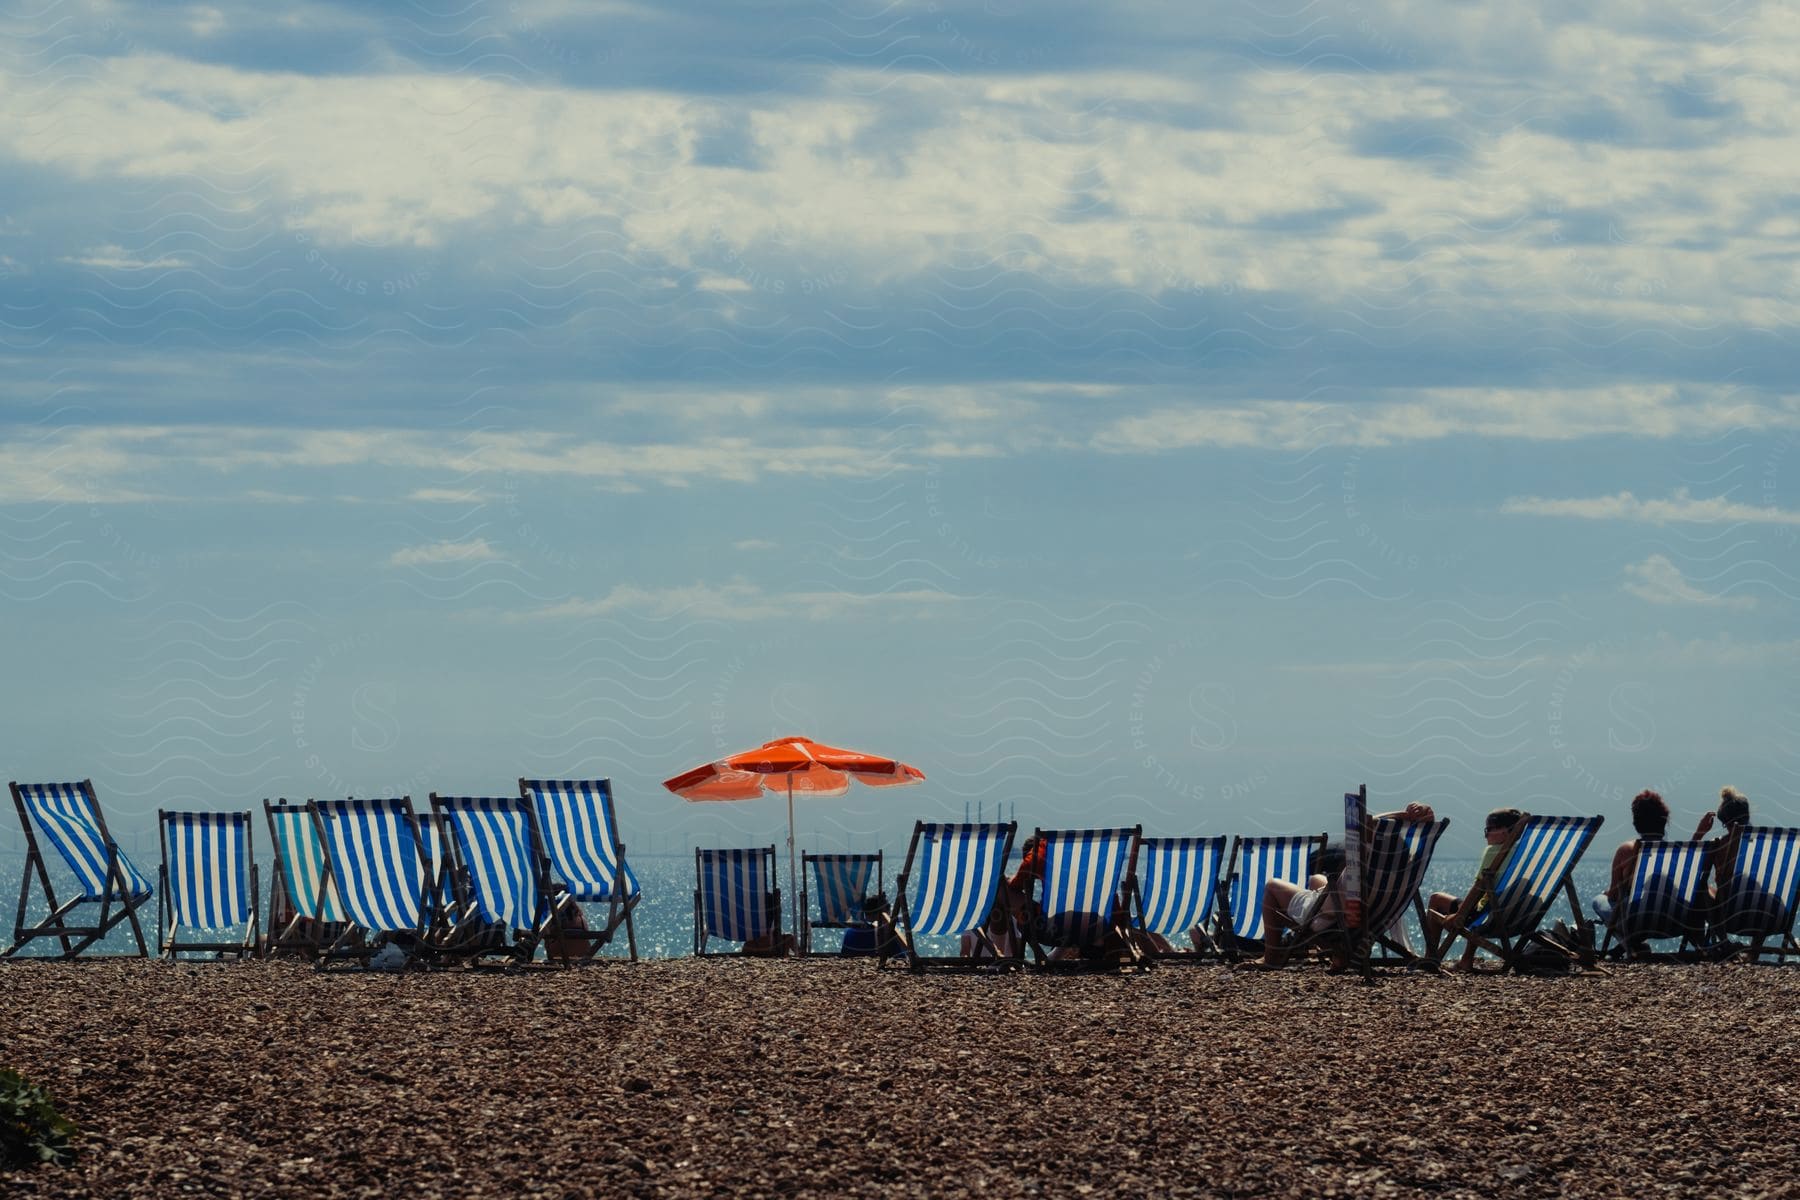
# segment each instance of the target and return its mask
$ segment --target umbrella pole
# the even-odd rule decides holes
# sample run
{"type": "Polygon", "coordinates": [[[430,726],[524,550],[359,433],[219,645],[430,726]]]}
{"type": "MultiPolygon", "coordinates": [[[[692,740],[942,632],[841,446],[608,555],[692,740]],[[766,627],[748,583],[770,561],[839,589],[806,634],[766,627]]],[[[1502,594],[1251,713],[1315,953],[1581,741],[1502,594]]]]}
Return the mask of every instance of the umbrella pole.
{"type": "Polygon", "coordinates": [[[787,845],[790,859],[790,889],[789,898],[792,917],[790,931],[798,943],[800,931],[799,894],[797,884],[797,862],[795,848],[795,830],[792,783],[792,773],[787,775],[787,802],[789,826],[787,845]]]}

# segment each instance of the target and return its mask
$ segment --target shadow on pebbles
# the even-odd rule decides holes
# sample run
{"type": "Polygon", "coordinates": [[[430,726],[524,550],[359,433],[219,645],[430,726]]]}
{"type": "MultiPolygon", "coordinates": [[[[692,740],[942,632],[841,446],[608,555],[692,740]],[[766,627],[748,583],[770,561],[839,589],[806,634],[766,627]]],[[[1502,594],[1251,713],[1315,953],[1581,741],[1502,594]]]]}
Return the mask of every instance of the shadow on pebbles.
{"type": "Polygon", "coordinates": [[[1554,979],[1389,977],[1375,987],[1306,970],[1261,974],[1176,966],[1124,977],[911,976],[860,963],[723,960],[610,965],[565,972],[321,976],[298,964],[32,963],[0,967],[0,1061],[47,1085],[81,1128],[75,1165],[0,1174],[0,1196],[683,1196],[696,1195],[1615,1196],[1714,1195],[1800,1197],[1800,973],[1735,965],[1622,967],[1609,975],[1554,979]]]}

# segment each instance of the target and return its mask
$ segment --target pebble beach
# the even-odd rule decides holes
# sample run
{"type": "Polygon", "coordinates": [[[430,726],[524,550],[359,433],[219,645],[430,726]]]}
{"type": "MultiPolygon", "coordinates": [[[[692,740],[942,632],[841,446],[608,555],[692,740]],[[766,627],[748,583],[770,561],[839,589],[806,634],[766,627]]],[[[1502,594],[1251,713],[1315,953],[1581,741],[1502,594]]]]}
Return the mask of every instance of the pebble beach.
{"type": "Polygon", "coordinates": [[[0,968],[0,1061],[47,1085],[80,1130],[73,1165],[0,1173],[5,1196],[1064,1196],[1800,1196],[1800,972],[1737,965],[1635,966],[1568,978],[1385,976],[1376,986],[1307,968],[1265,973],[1179,965],[1119,976],[962,975],[921,978],[850,961],[723,960],[607,964],[569,971],[319,975],[302,963],[22,962],[0,968]]]}

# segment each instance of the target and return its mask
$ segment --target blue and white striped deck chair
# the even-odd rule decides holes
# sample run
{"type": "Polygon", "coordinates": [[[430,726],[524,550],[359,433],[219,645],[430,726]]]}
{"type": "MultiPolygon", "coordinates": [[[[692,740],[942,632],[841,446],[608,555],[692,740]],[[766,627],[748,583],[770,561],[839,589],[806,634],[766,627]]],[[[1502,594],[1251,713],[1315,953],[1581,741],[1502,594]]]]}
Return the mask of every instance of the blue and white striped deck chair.
{"type": "Polygon", "coordinates": [[[1748,938],[1749,944],[1741,952],[1755,962],[1766,956],[1784,964],[1789,957],[1800,957],[1800,945],[1794,937],[1796,909],[1800,902],[1800,828],[1745,826],[1736,832],[1737,842],[1732,880],[1721,889],[1712,918],[1712,932],[1724,938],[1748,938]],[[1775,939],[1775,946],[1767,946],[1769,939],[1775,939]]]}
{"type": "Polygon", "coordinates": [[[460,916],[450,934],[450,948],[468,958],[478,958],[487,954],[501,954],[528,963],[547,924],[550,891],[539,846],[531,803],[519,797],[482,798],[431,795],[432,810],[447,831],[459,889],[457,899],[460,916]]]}
{"type": "Polygon", "coordinates": [[[696,869],[694,954],[703,957],[719,954],[707,948],[712,939],[743,944],[781,934],[781,899],[779,889],[773,886],[776,875],[775,846],[749,849],[695,849],[696,869]]]}
{"type": "Polygon", "coordinates": [[[416,813],[421,837],[421,849],[426,865],[428,877],[432,882],[433,906],[439,916],[453,924],[464,915],[460,910],[456,885],[455,863],[451,852],[447,849],[442,825],[435,809],[429,807],[416,813]]]}
{"type": "Polygon", "coordinates": [[[1165,951],[1146,944],[1142,949],[1148,958],[1197,962],[1207,954],[1218,955],[1218,947],[1207,927],[1214,921],[1214,910],[1222,875],[1227,837],[1140,838],[1136,871],[1134,928],[1145,934],[1153,935],[1172,948],[1165,951]]]}
{"type": "Polygon", "coordinates": [[[1601,949],[1604,954],[1616,944],[1625,957],[1648,957],[1650,940],[1680,939],[1677,953],[1691,945],[1697,948],[1705,917],[1697,903],[1706,874],[1712,845],[1705,841],[1665,841],[1657,839],[1640,839],[1629,892],[1616,908],[1601,949]]]}
{"type": "Polygon", "coordinates": [[[928,967],[990,967],[1000,960],[985,928],[992,913],[1016,831],[1016,821],[1003,824],[959,824],[916,822],[903,870],[896,884],[897,898],[893,925],[911,971],[921,972],[928,967]],[[954,955],[928,955],[921,953],[919,938],[960,938],[965,933],[975,935],[987,952],[973,956],[954,955]]]}
{"type": "Polygon", "coordinates": [[[393,935],[411,935],[410,951],[429,951],[424,937],[436,918],[433,889],[421,843],[420,825],[409,797],[309,801],[325,854],[325,875],[335,888],[348,918],[348,928],[321,953],[320,968],[337,959],[355,959],[366,962],[382,940],[393,935]]]}
{"type": "Polygon", "coordinates": [[[1125,909],[1120,906],[1131,881],[1141,826],[1126,828],[1034,831],[1042,847],[1041,876],[1037,882],[1038,894],[1024,931],[1037,967],[1099,965],[1094,957],[1103,947],[1109,934],[1115,934],[1131,962],[1138,958],[1134,943],[1124,936],[1125,909]]]}
{"type": "Polygon", "coordinates": [[[316,954],[340,933],[346,917],[336,889],[326,876],[324,854],[314,817],[306,805],[264,799],[264,808],[274,848],[275,877],[271,880],[268,950],[272,953],[293,950],[316,954]]]}
{"type": "Polygon", "coordinates": [[[873,927],[866,910],[871,901],[879,901],[883,866],[882,854],[816,854],[802,853],[802,886],[799,952],[802,956],[813,955],[812,934],[815,929],[869,930],[873,927]]]}
{"type": "Polygon", "coordinates": [[[1318,932],[1301,932],[1295,938],[1293,948],[1330,942],[1342,946],[1348,961],[1366,976],[1371,974],[1373,948],[1379,944],[1386,952],[1382,963],[1425,964],[1407,940],[1404,923],[1411,909],[1423,920],[1424,905],[1420,892],[1436,846],[1449,824],[1448,819],[1426,822],[1388,816],[1373,818],[1367,813],[1366,788],[1345,795],[1347,833],[1353,818],[1360,826],[1359,843],[1358,898],[1361,912],[1356,929],[1350,929],[1342,905],[1333,913],[1327,928],[1318,932]]]}
{"type": "Polygon", "coordinates": [[[255,953],[260,935],[257,864],[253,853],[251,812],[175,812],[159,811],[162,852],[159,911],[159,951],[171,960],[183,952],[233,953],[242,958],[255,953]],[[239,932],[235,939],[181,940],[182,931],[239,932]]]}
{"type": "Polygon", "coordinates": [[[642,896],[641,887],[626,859],[624,843],[619,841],[610,780],[520,780],[521,797],[533,802],[543,849],[560,892],[553,899],[553,915],[560,938],[585,941],[594,952],[608,944],[622,923],[626,929],[631,962],[637,959],[633,913],[642,896]],[[606,920],[597,928],[586,927],[585,913],[580,926],[569,920],[570,906],[591,903],[607,905],[606,920]]]}
{"type": "Polygon", "coordinates": [[[35,939],[56,938],[66,959],[76,957],[127,920],[136,938],[140,958],[149,955],[136,910],[154,894],[152,884],[134,865],[109,834],[90,780],[69,783],[9,784],[24,831],[28,850],[14,927],[14,942],[0,958],[10,957],[35,939]],[[39,830],[73,875],[79,894],[59,906],[42,850],[36,838],[39,830]],[[33,882],[42,890],[47,915],[30,927],[24,925],[33,882]],[[70,917],[82,905],[98,905],[92,925],[70,924],[70,917]]]}
{"type": "Polygon", "coordinates": [[[1258,837],[1237,837],[1233,845],[1226,897],[1227,950],[1239,952],[1262,946],[1264,931],[1264,889],[1268,881],[1278,879],[1304,888],[1309,877],[1313,854],[1324,848],[1327,840],[1324,834],[1310,836],[1258,837]]]}
{"type": "Polygon", "coordinates": [[[1535,943],[1563,953],[1567,949],[1545,939],[1538,930],[1558,892],[1565,893],[1579,933],[1591,937],[1591,925],[1583,918],[1572,880],[1572,872],[1603,822],[1603,817],[1528,816],[1515,825],[1501,857],[1492,870],[1491,883],[1480,878],[1465,896],[1463,907],[1443,931],[1435,964],[1440,962],[1458,935],[1503,959],[1503,969],[1528,970],[1533,966],[1525,950],[1535,943]]]}

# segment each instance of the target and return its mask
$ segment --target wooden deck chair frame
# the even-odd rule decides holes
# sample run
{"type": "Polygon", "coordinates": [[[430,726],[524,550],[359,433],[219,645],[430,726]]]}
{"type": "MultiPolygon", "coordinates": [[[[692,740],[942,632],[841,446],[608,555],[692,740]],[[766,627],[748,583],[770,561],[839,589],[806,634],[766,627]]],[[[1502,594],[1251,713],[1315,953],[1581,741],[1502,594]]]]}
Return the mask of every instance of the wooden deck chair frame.
{"type": "Polygon", "coordinates": [[[1543,913],[1531,929],[1492,934],[1484,930],[1469,930],[1468,924],[1478,913],[1483,898],[1492,899],[1494,885],[1503,873],[1534,814],[1526,813],[1515,823],[1494,862],[1486,871],[1480,872],[1453,917],[1440,932],[1437,953],[1428,960],[1428,966],[1437,971],[1458,937],[1502,959],[1501,971],[1532,972],[1537,966],[1527,953],[1536,946],[1565,957],[1572,968],[1578,960],[1578,948],[1562,944],[1542,933],[1542,924],[1559,891],[1564,894],[1576,922],[1577,934],[1592,945],[1592,924],[1582,915],[1579,898],[1572,876],[1603,823],[1603,817],[1595,817],[1584,842],[1566,866],[1561,882],[1553,887],[1543,913]]]}
{"type": "MultiPolygon", "coordinates": [[[[1250,838],[1240,835],[1234,835],[1226,869],[1221,877],[1219,901],[1215,907],[1218,914],[1218,944],[1226,961],[1233,961],[1247,956],[1254,957],[1262,954],[1264,947],[1260,941],[1252,945],[1235,933],[1235,921],[1230,899],[1232,888],[1239,871],[1241,848],[1245,842],[1269,836],[1284,836],[1304,839],[1308,844],[1308,875],[1312,864],[1329,843],[1329,834],[1322,833],[1315,835],[1255,835],[1250,838]]],[[[1265,907],[1263,918],[1266,926],[1270,914],[1265,907]]]]}
{"type": "Polygon", "coordinates": [[[812,949],[812,934],[815,929],[860,930],[874,930],[874,923],[866,918],[868,903],[876,902],[885,909],[885,895],[882,889],[884,867],[883,854],[878,850],[871,854],[818,854],[803,851],[800,872],[800,925],[797,953],[800,957],[825,957],[812,949]],[[872,865],[871,883],[874,889],[864,891],[865,919],[842,922],[812,919],[810,908],[812,874],[809,867],[816,861],[846,861],[867,862],[872,865]]]}
{"type": "MultiPolygon", "coordinates": [[[[1746,935],[1724,931],[1714,935],[1725,945],[1730,947],[1730,957],[1756,963],[1772,958],[1776,965],[1789,965],[1789,959],[1800,964],[1800,943],[1795,937],[1796,916],[1800,913],[1800,892],[1787,897],[1785,910],[1778,922],[1779,930],[1751,937],[1741,944],[1735,939],[1746,935]],[[1768,945],[1772,938],[1776,945],[1768,945]]],[[[1729,854],[1735,863],[1741,852],[1742,837],[1750,833],[1765,833],[1793,837],[1800,843],[1800,830],[1773,826],[1739,825],[1728,833],[1718,853],[1729,854]]],[[[1722,925],[1716,913],[1712,920],[1722,925]]],[[[1742,864],[1736,864],[1735,870],[1742,870],[1742,864]]],[[[1793,870],[1791,857],[1788,861],[1793,870]]]]}
{"type": "MultiPolygon", "coordinates": [[[[451,873],[457,910],[445,931],[443,940],[446,953],[478,966],[486,957],[505,957],[504,967],[530,966],[552,923],[551,908],[554,885],[538,827],[535,806],[525,796],[481,798],[517,803],[526,825],[528,857],[538,900],[529,932],[509,929],[496,931],[483,922],[474,890],[472,865],[465,859],[463,849],[447,811],[451,805],[471,797],[445,797],[433,792],[428,799],[445,841],[446,864],[451,873]]],[[[565,954],[546,956],[548,961],[568,968],[576,961],[565,954]]]]}
{"type": "Polygon", "coordinates": [[[1389,965],[1434,969],[1426,956],[1415,952],[1390,934],[1393,925],[1409,907],[1423,924],[1425,907],[1421,892],[1424,875],[1436,847],[1449,824],[1449,819],[1412,823],[1429,829],[1422,848],[1424,863],[1419,866],[1419,880],[1397,910],[1373,915],[1368,909],[1369,880],[1373,872],[1373,846],[1369,836],[1377,829],[1377,821],[1367,813],[1367,785],[1361,785],[1356,793],[1346,794],[1345,801],[1361,814],[1363,834],[1359,839],[1362,918],[1356,928],[1350,927],[1343,904],[1339,902],[1326,928],[1302,932],[1287,912],[1264,912],[1265,922],[1272,916],[1276,924],[1296,935],[1285,948],[1288,954],[1303,954],[1313,950],[1333,950],[1343,956],[1346,969],[1354,969],[1367,980],[1374,980],[1374,966],[1389,965]],[[1381,957],[1374,957],[1377,946],[1387,952],[1381,957]]]}
{"type": "Polygon", "coordinates": [[[1227,852],[1231,838],[1227,834],[1201,838],[1175,839],[1140,836],[1137,859],[1130,882],[1132,915],[1130,931],[1141,959],[1156,963],[1198,963],[1222,961],[1220,914],[1224,906],[1227,852]],[[1207,845],[1216,865],[1211,885],[1207,890],[1211,900],[1202,911],[1200,921],[1185,932],[1191,942],[1187,949],[1178,949],[1160,950],[1150,941],[1143,924],[1146,900],[1141,876],[1145,844],[1187,839],[1207,845]],[[1198,938],[1200,944],[1192,944],[1192,938],[1198,938]]]}
{"type": "MultiPolygon", "coordinates": [[[[320,972],[347,962],[366,967],[370,959],[396,935],[409,934],[415,942],[408,955],[408,967],[424,966],[448,955],[441,941],[432,936],[437,919],[438,894],[423,840],[423,829],[409,796],[369,798],[398,800],[412,826],[414,851],[420,864],[421,892],[417,898],[418,918],[413,928],[406,930],[372,930],[359,925],[341,886],[338,899],[345,911],[345,928],[333,942],[322,947],[315,965],[320,972]]],[[[321,918],[325,894],[344,875],[332,852],[320,801],[308,800],[307,805],[325,857],[316,920],[321,918]]]]}
{"type": "MultiPolygon", "coordinates": [[[[607,916],[603,925],[597,929],[586,925],[585,911],[557,875],[550,855],[548,837],[539,820],[537,827],[539,843],[556,892],[550,900],[550,921],[545,935],[558,938],[558,944],[585,943],[588,950],[578,959],[563,959],[584,964],[606,962],[598,953],[611,943],[621,924],[627,933],[628,961],[638,962],[634,915],[643,893],[607,901],[607,916]]],[[[530,790],[531,784],[591,786],[606,793],[605,816],[608,836],[617,853],[619,876],[636,877],[629,870],[626,844],[619,838],[616,810],[610,779],[588,780],[521,779],[519,778],[520,797],[535,809],[530,790]]]]}
{"type": "Polygon", "coordinates": [[[218,814],[241,816],[244,820],[247,862],[249,919],[243,936],[234,942],[214,941],[179,941],[179,927],[174,924],[175,902],[171,881],[168,851],[168,818],[194,814],[158,810],[158,836],[162,859],[159,875],[158,936],[159,955],[172,960],[186,952],[205,952],[236,955],[239,960],[259,954],[261,949],[260,888],[258,864],[254,855],[253,812],[218,814]]]}
{"type": "Polygon", "coordinates": [[[1634,852],[1629,878],[1630,891],[1615,914],[1615,920],[1606,924],[1604,938],[1598,952],[1601,958],[1614,957],[1630,961],[1685,961],[1687,956],[1700,952],[1705,922],[1704,907],[1700,895],[1709,867],[1707,859],[1714,847],[1704,841],[1666,841],[1662,839],[1640,839],[1639,849],[1634,852]],[[1639,888],[1644,881],[1640,877],[1643,867],[1642,848],[1645,841],[1651,842],[1656,849],[1666,852],[1673,850],[1684,851],[1697,857],[1685,900],[1692,919],[1678,934],[1652,934],[1647,936],[1635,930],[1626,930],[1627,936],[1621,937],[1618,926],[1631,915],[1630,907],[1641,899],[1639,888]],[[1633,949],[1632,942],[1640,940],[1668,940],[1680,938],[1674,952],[1659,952],[1649,948],[1641,952],[1633,949]]]}
{"type": "Polygon", "coordinates": [[[118,845],[109,833],[91,781],[85,778],[73,784],[84,801],[106,847],[105,892],[101,898],[89,898],[84,894],[59,905],[19,782],[8,784],[28,844],[14,924],[13,941],[0,958],[10,958],[31,942],[46,938],[56,938],[62,949],[61,959],[75,959],[121,924],[128,922],[139,948],[136,957],[149,957],[149,949],[136,911],[151,900],[151,894],[133,898],[118,845]],[[48,914],[35,925],[26,927],[25,919],[34,880],[43,892],[48,914]],[[99,911],[92,926],[71,925],[67,919],[83,904],[99,904],[99,911]]]}
{"type": "MultiPolygon", "coordinates": [[[[319,920],[317,903],[313,912],[299,912],[290,899],[299,890],[292,884],[291,867],[285,854],[277,825],[277,814],[304,816],[306,828],[316,830],[309,800],[292,804],[284,797],[272,802],[265,797],[263,806],[272,844],[274,869],[271,875],[268,904],[268,935],[262,951],[265,957],[281,953],[297,953],[316,958],[323,948],[344,933],[344,922],[323,922],[319,920]]],[[[321,878],[320,897],[324,896],[324,882],[321,878]]]]}
{"type": "MultiPolygon", "coordinates": [[[[878,969],[884,969],[895,955],[889,951],[895,946],[904,951],[907,969],[916,974],[931,970],[985,970],[1023,966],[1023,937],[1018,938],[1015,954],[1000,956],[986,929],[989,912],[983,912],[981,925],[970,931],[987,953],[974,956],[923,956],[918,953],[909,890],[920,837],[928,826],[941,825],[969,828],[946,822],[927,822],[916,820],[901,874],[897,877],[893,909],[882,920],[892,932],[892,943],[884,946],[877,962],[878,969]]],[[[999,873],[999,886],[1004,886],[1004,872],[1017,831],[1017,822],[990,823],[989,828],[1004,830],[995,870],[999,873]]]]}
{"type": "Polygon", "coordinates": [[[1139,845],[1142,835],[1141,825],[1094,830],[1033,830],[1041,846],[1049,835],[1064,837],[1093,833],[1129,836],[1127,856],[1118,885],[1113,894],[1104,930],[1084,945],[1077,946],[1063,941],[1052,931],[1044,910],[1049,857],[1046,851],[1044,870],[1032,881],[1028,892],[1023,939],[1031,951],[1033,969],[1048,971],[1079,971],[1141,965],[1144,960],[1129,929],[1129,896],[1134,885],[1139,845]],[[1101,962],[1095,957],[1110,933],[1122,947],[1123,961],[1101,962]],[[1054,955],[1064,947],[1079,950],[1078,958],[1058,958],[1054,955]]]}
{"type": "Polygon", "coordinates": [[[772,935],[777,943],[784,933],[782,922],[782,895],[778,881],[776,847],[772,844],[766,847],[695,849],[696,885],[694,892],[694,955],[701,958],[724,957],[740,954],[742,950],[726,951],[708,951],[708,944],[716,935],[711,934],[707,926],[703,891],[701,883],[704,859],[707,854],[734,853],[759,855],[763,861],[764,877],[768,882],[763,895],[764,910],[770,917],[770,927],[763,936],[772,935]]]}

